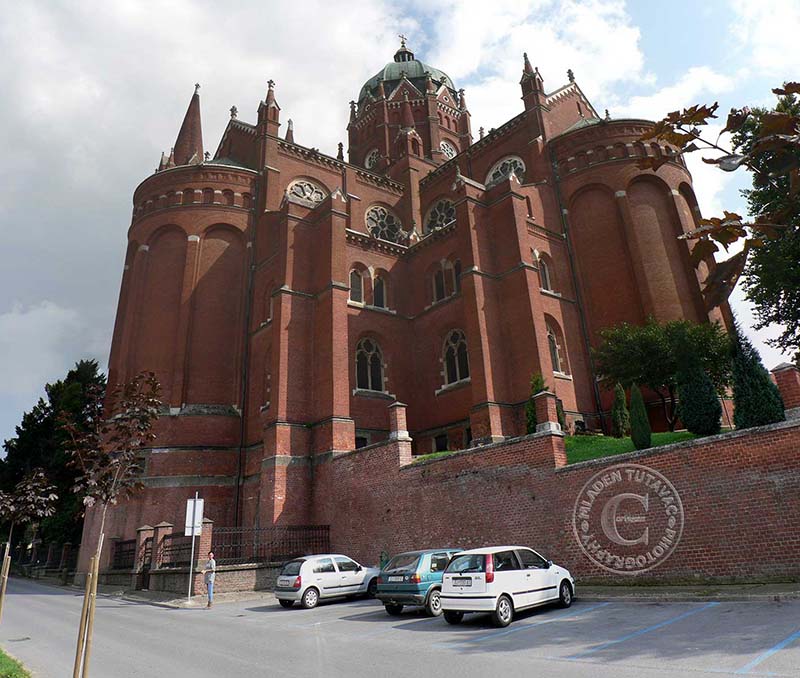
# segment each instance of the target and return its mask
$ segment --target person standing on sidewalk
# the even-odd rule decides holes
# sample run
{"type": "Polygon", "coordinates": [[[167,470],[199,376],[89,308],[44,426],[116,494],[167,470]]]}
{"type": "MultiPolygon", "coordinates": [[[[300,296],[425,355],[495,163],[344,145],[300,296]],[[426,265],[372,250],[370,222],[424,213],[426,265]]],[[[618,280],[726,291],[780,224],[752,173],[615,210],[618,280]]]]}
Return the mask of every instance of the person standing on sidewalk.
{"type": "Polygon", "coordinates": [[[216,571],[216,564],[213,551],[208,551],[208,559],[204,567],[204,581],[207,588],[207,595],[208,597],[207,608],[211,608],[213,603],[213,593],[216,571]]]}

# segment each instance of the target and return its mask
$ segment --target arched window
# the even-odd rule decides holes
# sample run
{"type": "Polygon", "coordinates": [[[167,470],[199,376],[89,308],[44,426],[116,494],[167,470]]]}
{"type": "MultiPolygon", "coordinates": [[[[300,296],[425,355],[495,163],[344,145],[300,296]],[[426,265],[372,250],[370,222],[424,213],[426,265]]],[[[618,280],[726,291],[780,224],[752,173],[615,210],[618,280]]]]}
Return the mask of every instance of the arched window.
{"type": "Polygon", "coordinates": [[[425,223],[425,232],[428,233],[438,228],[445,227],[455,221],[456,217],[455,205],[452,201],[446,199],[442,199],[437,201],[429,211],[425,223]]]}
{"type": "Polygon", "coordinates": [[[443,300],[446,296],[444,269],[440,267],[434,272],[433,285],[434,303],[443,300]]]}
{"type": "Polygon", "coordinates": [[[539,262],[540,284],[542,289],[552,291],[553,289],[551,278],[551,274],[549,265],[543,257],[540,257],[539,262]]]}
{"type": "Polygon", "coordinates": [[[274,297],[275,289],[270,287],[266,301],[266,322],[270,322],[273,318],[274,306],[274,297]]]}
{"type": "Polygon", "coordinates": [[[440,143],[440,149],[443,155],[449,160],[455,157],[458,153],[457,149],[453,144],[446,140],[442,140],[440,143]]]}
{"type": "Polygon", "coordinates": [[[227,206],[234,206],[234,195],[233,191],[229,190],[225,190],[222,192],[223,204],[227,206]]]}
{"type": "Polygon", "coordinates": [[[500,160],[491,168],[486,177],[485,184],[488,187],[494,186],[509,176],[514,173],[522,184],[524,181],[526,168],[522,159],[517,156],[509,156],[500,160]]]}
{"type": "Polygon", "coordinates": [[[461,264],[460,260],[456,260],[453,267],[454,287],[455,293],[459,293],[461,290],[461,284],[460,280],[461,272],[461,264]]]}
{"type": "Polygon", "coordinates": [[[356,384],[358,389],[384,392],[384,385],[382,354],[379,346],[373,339],[365,338],[358,343],[356,351],[356,384]]]}
{"type": "Polygon", "coordinates": [[[406,236],[402,229],[402,225],[399,219],[388,209],[379,205],[370,208],[366,214],[366,223],[368,230],[373,237],[396,243],[401,243],[405,240],[406,236]]]}
{"type": "Polygon", "coordinates": [[[213,203],[214,195],[214,190],[210,188],[204,188],[203,191],[203,204],[209,204],[213,203]]]}
{"type": "Polygon", "coordinates": [[[452,384],[465,379],[469,378],[469,368],[466,339],[464,333],[460,330],[454,330],[449,333],[445,343],[444,352],[445,380],[445,384],[452,384]]]}
{"type": "Polygon", "coordinates": [[[363,279],[360,271],[353,269],[350,273],[350,292],[349,299],[354,302],[363,303],[364,298],[363,287],[363,279]]]}
{"type": "Polygon", "coordinates": [[[549,351],[554,372],[565,374],[569,374],[569,367],[563,337],[558,327],[553,324],[548,322],[546,326],[549,351]]]}
{"type": "Polygon", "coordinates": [[[379,275],[375,277],[373,284],[373,306],[381,308],[387,308],[387,285],[384,277],[379,275]]]}

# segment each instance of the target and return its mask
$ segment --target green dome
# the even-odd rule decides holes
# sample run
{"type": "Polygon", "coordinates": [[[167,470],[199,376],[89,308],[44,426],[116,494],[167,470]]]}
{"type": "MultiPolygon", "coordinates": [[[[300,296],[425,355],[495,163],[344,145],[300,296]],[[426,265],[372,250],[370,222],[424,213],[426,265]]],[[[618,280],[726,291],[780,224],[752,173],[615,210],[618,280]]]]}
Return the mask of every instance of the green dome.
{"type": "Polygon", "coordinates": [[[394,61],[388,63],[374,76],[367,81],[361,89],[358,99],[359,104],[369,94],[375,98],[379,81],[383,79],[386,96],[389,96],[401,79],[404,72],[407,78],[420,92],[425,92],[426,73],[429,74],[436,86],[443,85],[450,89],[455,100],[456,94],[456,89],[450,77],[442,71],[414,58],[414,54],[403,45],[394,55],[394,61]]]}

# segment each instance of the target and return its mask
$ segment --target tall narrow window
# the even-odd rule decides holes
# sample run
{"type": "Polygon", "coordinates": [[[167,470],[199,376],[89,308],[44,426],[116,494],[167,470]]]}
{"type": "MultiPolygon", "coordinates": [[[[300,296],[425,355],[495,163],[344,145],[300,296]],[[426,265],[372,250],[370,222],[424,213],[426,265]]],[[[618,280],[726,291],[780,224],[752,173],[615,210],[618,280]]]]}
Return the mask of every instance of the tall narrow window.
{"type": "Polygon", "coordinates": [[[551,281],[550,269],[548,264],[542,256],[539,260],[540,281],[541,287],[545,290],[552,291],[553,289],[551,281]]]}
{"type": "Polygon", "coordinates": [[[356,350],[356,384],[358,389],[377,391],[384,392],[384,387],[382,353],[377,343],[368,337],[360,341],[356,350]]]}
{"type": "Polygon", "coordinates": [[[378,276],[374,279],[373,287],[374,307],[387,308],[386,295],[386,282],[382,276],[378,276]]]}
{"type": "Polygon", "coordinates": [[[434,277],[434,301],[437,302],[445,298],[445,283],[444,272],[442,268],[436,270],[434,277]]]}
{"type": "Polygon", "coordinates": [[[457,294],[461,291],[461,283],[460,278],[462,269],[460,260],[457,260],[454,264],[453,270],[454,280],[454,289],[457,294]]]}
{"type": "Polygon", "coordinates": [[[445,373],[445,384],[451,384],[460,381],[469,377],[469,368],[467,348],[465,336],[463,332],[459,330],[453,330],[449,334],[445,343],[444,355],[445,373]]]}
{"type": "Polygon", "coordinates": [[[565,374],[569,374],[569,370],[567,358],[563,343],[563,338],[560,331],[550,324],[546,324],[548,344],[553,370],[555,372],[565,374]]]}
{"type": "Polygon", "coordinates": [[[353,269],[350,274],[350,300],[352,301],[362,303],[364,298],[363,291],[363,282],[361,273],[357,270],[353,269]]]}

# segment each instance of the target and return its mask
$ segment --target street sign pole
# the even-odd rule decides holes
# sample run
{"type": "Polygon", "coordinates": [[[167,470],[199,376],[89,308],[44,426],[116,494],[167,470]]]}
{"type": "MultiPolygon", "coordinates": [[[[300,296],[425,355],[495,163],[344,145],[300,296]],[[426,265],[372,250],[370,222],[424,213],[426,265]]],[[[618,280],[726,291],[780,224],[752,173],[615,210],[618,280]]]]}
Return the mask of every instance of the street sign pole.
{"type": "Polygon", "coordinates": [[[189,578],[187,602],[191,601],[193,585],[194,567],[194,558],[196,529],[196,512],[199,493],[196,491],[193,503],[192,513],[191,530],[192,541],[191,542],[191,552],[189,568],[189,578]]]}

